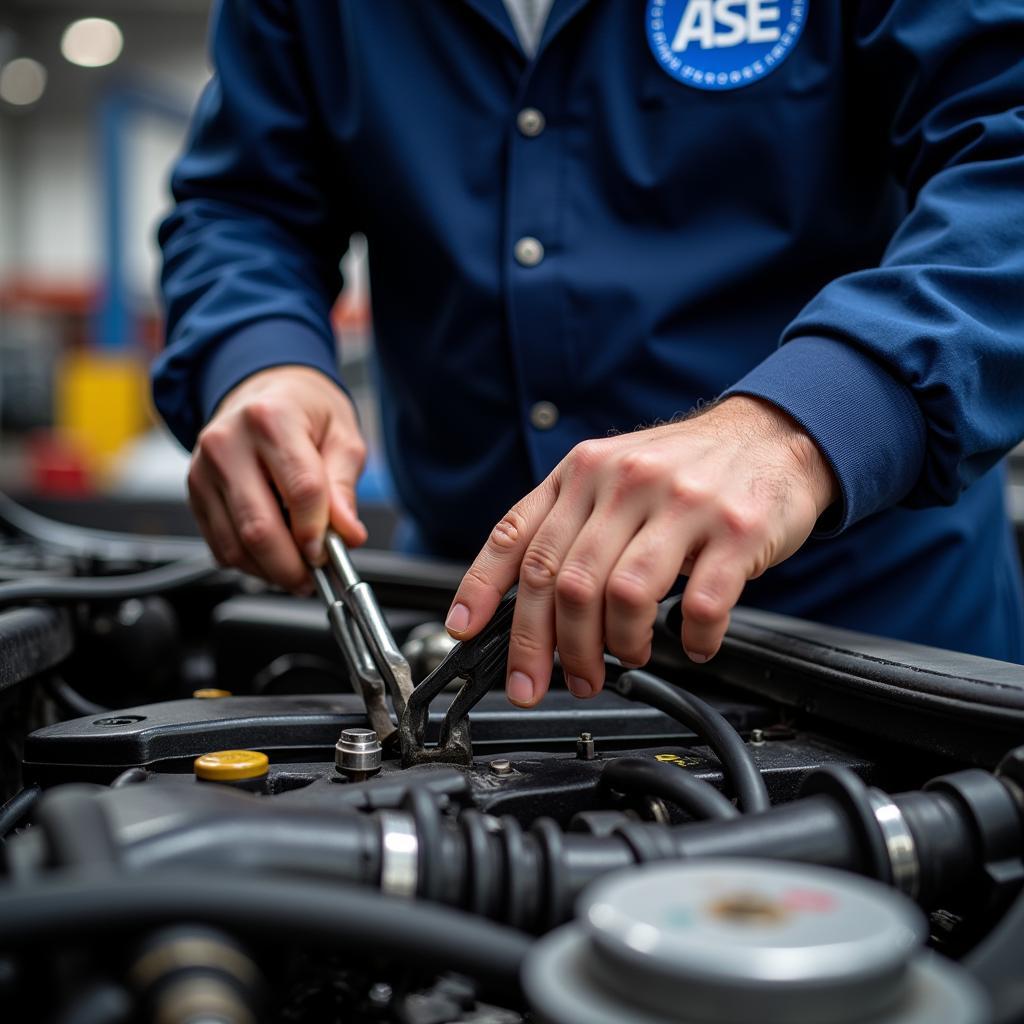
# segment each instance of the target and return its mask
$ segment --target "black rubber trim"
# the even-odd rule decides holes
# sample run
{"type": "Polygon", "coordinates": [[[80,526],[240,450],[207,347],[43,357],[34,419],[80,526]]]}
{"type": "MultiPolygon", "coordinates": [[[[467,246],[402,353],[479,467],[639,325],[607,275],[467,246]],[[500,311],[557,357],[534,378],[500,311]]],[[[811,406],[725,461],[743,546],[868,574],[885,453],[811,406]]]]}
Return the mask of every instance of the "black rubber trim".
{"type": "Polygon", "coordinates": [[[67,612],[55,608],[29,607],[0,612],[0,690],[15,686],[53,668],[69,656],[73,649],[74,639],[70,618],[67,612]]]}
{"type": "MultiPolygon", "coordinates": [[[[940,755],[961,758],[986,767],[994,766],[1009,747],[1024,742],[1024,666],[863,634],[751,609],[736,609],[721,652],[699,673],[881,739],[890,739],[940,755]]],[[[677,601],[663,618],[667,632],[678,638],[680,615],[677,601]]]]}

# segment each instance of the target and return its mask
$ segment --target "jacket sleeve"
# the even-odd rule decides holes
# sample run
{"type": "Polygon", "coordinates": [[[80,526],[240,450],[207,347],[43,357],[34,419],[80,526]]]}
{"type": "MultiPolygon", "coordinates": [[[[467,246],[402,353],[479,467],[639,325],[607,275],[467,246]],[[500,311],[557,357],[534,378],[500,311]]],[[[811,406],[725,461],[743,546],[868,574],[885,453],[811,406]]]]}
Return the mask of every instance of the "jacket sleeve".
{"type": "Polygon", "coordinates": [[[321,130],[303,73],[304,63],[286,0],[223,0],[215,9],[212,25],[213,77],[197,106],[187,147],[172,176],[172,191],[177,204],[158,232],[163,254],[162,284],[167,316],[167,346],[153,367],[154,403],[177,438],[188,448],[220,399],[237,383],[261,369],[286,363],[313,366],[337,381],[336,351],[328,314],[341,286],[339,263],[349,238],[335,197],[339,189],[328,187],[321,130]]]}
{"type": "Polygon", "coordinates": [[[835,532],[874,512],[900,502],[913,506],[948,504],[1024,436],[1024,59],[1024,7],[1019,0],[863,0],[855,6],[853,48],[859,99],[888,119],[892,168],[907,193],[908,211],[877,266],[841,277],[824,287],[787,328],[777,350],[726,393],[759,395],[789,412],[819,444],[837,475],[844,501],[822,532],[835,532]]]}

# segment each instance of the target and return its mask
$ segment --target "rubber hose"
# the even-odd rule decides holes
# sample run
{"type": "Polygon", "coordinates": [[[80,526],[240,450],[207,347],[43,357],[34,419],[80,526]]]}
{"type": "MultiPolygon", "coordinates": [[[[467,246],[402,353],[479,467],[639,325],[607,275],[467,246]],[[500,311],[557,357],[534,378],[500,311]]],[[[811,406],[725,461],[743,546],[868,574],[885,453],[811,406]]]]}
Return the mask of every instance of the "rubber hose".
{"type": "Polygon", "coordinates": [[[0,607],[40,600],[55,603],[70,603],[84,601],[118,601],[166,592],[203,581],[222,571],[209,557],[173,563],[159,568],[137,573],[106,577],[37,578],[0,584],[0,607]]]}
{"type": "Polygon", "coordinates": [[[83,877],[80,873],[58,872],[35,884],[0,886],[0,948],[22,952],[29,946],[54,946],[64,941],[95,943],[97,935],[141,930],[182,921],[205,923],[288,947],[298,944],[358,955],[386,956],[396,962],[466,973],[506,992],[518,992],[519,971],[530,944],[528,937],[511,929],[438,905],[384,896],[351,886],[279,879],[268,875],[248,877],[207,870],[202,875],[178,873],[83,877]]]}
{"type": "Polygon", "coordinates": [[[27,817],[37,802],[42,791],[39,786],[32,786],[24,789],[9,799],[0,809],[0,840],[6,836],[27,817]]]}
{"type": "Polygon", "coordinates": [[[649,673],[632,669],[607,683],[607,687],[627,699],[645,703],[672,717],[695,732],[709,746],[721,762],[726,779],[736,793],[741,809],[750,814],[770,809],[770,802],[766,786],[742,737],[715,708],[698,698],[649,673]]]}
{"type": "Polygon", "coordinates": [[[628,795],[660,797],[672,803],[696,820],[725,820],[737,817],[738,812],[731,802],[709,783],[676,766],[642,758],[618,758],[607,763],[601,773],[601,783],[628,795]]]}

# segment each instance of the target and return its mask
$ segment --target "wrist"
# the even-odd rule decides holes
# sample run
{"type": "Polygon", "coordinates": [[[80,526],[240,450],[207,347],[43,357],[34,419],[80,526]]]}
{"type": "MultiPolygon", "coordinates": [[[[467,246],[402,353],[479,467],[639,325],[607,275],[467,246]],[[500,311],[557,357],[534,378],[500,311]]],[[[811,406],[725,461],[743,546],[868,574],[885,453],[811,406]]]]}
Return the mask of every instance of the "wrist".
{"type": "Polygon", "coordinates": [[[782,408],[763,398],[745,395],[731,395],[708,411],[708,415],[718,412],[743,425],[740,430],[743,437],[761,437],[776,446],[781,446],[805,483],[819,516],[840,499],[841,493],[837,478],[828,460],[810,434],[782,408]]]}

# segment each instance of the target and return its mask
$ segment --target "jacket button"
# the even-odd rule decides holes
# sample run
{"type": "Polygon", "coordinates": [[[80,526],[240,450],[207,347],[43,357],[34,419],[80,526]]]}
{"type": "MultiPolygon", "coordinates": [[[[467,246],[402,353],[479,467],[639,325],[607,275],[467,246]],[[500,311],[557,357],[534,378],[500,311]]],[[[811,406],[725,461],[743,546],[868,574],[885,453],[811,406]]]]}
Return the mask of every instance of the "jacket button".
{"type": "Polygon", "coordinates": [[[530,106],[519,111],[516,120],[517,127],[521,134],[528,138],[536,137],[544,131],[546,123],[544,115],[537,109],[530,106]]]}
{"type": "Polygon", "coordinates": [[[514,252],[515,258],[519,264],[525,267],[535,267],[544,259],[544,247],[538,239],[530,236],[521,238],[515,243],[514,252]]]}
{"type": "Polygon", "coordinates": [[[557,424],[559,417],[559,410],[553,403],[546,401],[539,401],[530,408],[530,422],[536,429],[545,431],[551,429],[557,424]]]}

